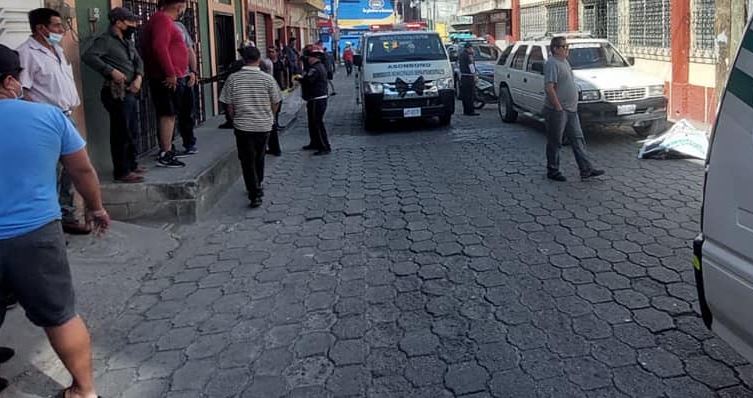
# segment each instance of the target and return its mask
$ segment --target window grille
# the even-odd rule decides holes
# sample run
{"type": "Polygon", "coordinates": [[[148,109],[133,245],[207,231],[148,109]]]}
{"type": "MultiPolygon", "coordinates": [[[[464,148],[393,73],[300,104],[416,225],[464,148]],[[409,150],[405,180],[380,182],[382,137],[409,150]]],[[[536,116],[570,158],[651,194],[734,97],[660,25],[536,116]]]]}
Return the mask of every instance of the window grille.
{"type": "Polygon", "coordinates": [[[629,0],[629,31],[628,45],[634,50],[641,51],[660,50],[665,51],[669,49],[670,45],[670,0],[629,0]]]}
{"type": "MultiPolygon", "coordinates": [[[[144,82],[139,98],[139,104],[137,114],[138,121],[135,132],[137,152],[142,155],[158,146],[158,136],[157,119],[150,93],[149,85],[144,82]]],[[[188,0],[186,13],[182,21],[193,38],[196,52],[200,75],[201,75],[202,56],[199,23],[198,0],[188,0]]],[[[123,6],[129,9],[140,18],[142,23],[146,23],[151,16],[157,11],[157,0],[123,0],[123,6]]],[[[194,117],[197,122],[203,122],[206,118],[203,97],[203,86],[197,85],[195,91],[194,117]]],[[[137,47],[140,47],[139,37],[137,31],[136,40],[137,47]]]]}
{"type": "Polygon", "coordinates": [[[547,31],[553,33],[568,32],[568,24],[567,3],[559,3],[557,4],[552,4],[547,6],[547,31]]]}
{"type": "Polygon", "coordinates": [[[715,0],[693,0],[691,20],[693,37],[692,44],[692,53],[693,57],[705,60],[712,61],[716,59],[715,42],[715,20],[716,16],[715,9],[715,0]]]}
{"type": "Polygon", "coordinates": [[[547,32],[546,17],[546,8],[542,5],[537,6],[521,8],[521,37],[524,39],[543,35],[547,32]]]}

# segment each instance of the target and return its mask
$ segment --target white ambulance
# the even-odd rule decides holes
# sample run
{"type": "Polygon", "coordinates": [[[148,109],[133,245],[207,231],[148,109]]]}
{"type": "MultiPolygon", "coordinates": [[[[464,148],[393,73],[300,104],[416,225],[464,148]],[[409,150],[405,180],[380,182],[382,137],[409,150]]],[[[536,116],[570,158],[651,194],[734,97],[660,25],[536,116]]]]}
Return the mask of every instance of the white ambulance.
{"type": "Polygon", "coordinates": [[[387,31],[367,33],[361,37],[360,52],[354,58],[354,64],[360,68],[356,83],[366,130],[375,128],[385,119],[425,118],[438,117],[441,125],[448,125],[454,112],[455,96],[452,68],[447,53],[437,32],[414,31],[387,31]]]}
{"type": "Polygon", "coordinates": [[[701,223],[701,233],[694,243],[694,267],[702,317],[708,327],[749,360],[753,360],[753,33],[749,23],[728,80],[712,135],[707,161],[701,223]]]}

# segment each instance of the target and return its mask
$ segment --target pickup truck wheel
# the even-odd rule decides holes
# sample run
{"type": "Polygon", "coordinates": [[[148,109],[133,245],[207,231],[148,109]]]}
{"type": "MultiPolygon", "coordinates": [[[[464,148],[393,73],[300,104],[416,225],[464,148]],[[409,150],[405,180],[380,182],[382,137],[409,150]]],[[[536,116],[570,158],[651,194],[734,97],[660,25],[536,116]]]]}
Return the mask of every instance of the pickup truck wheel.
{"type": "Polygon", "coordinates": [[[647,123],[646,124],[634,125],[633,128],[636,135],[642,138],[645,138],[649,136],[658,134],[664,131],[666,127],[666,120],[655,120],[647,123]]]}
{"type": "Polygon", "coordinates": [[[517,119],[518,115],[517,111],[515,111],[512,99],[510,94],[508,88],[504,86],[500,86],[499,90],[500,94],[498,102],[498,112],[500,117],[503,122],[510,123],[514,123],[517,119]]]}

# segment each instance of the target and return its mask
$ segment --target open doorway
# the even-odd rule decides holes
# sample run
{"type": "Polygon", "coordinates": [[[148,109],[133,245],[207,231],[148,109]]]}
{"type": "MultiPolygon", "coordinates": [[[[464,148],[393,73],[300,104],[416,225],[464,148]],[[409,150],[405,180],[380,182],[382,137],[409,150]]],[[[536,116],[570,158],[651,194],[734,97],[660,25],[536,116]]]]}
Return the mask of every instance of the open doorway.
{"type": "MultiPolygon", "coordinates": [[[[216,45],[216,62],[218,75],[222,75],[230,66],[234,62],[236,58],[234,19],[231,15],[215,14],[214,17],[215,41],[216,45]]],[[[218,81],[218,91],[221,91],[224,81],[218,81]]]]}

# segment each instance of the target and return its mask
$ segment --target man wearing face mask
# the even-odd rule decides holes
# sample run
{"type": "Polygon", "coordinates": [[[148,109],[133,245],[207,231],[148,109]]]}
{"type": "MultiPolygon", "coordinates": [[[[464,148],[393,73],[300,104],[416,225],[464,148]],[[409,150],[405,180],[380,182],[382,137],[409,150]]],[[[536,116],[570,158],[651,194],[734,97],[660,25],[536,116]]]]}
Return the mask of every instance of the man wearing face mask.
{"type": "MultiPolygon", "coordinates": [[[[31,101],[55,106],[60,109],[70,118],[75,108],[81,104],[73,75],[72,66],[68,61],[60,44],[66,32],[65,26],[61,16],[57,11],[47,8],[40,8],[30,11],[28,15],[32,36],[17,48],[23,70],[20,76],[20,81],[24,89],[24,98],[31,101]]],[[[59,187],[59,200],[63,215],[63,228],[65,232],[72,234],[87,234],[91,232],[87,226],[79,222],[76,216],[76,209],[74,203],[74,193],[71,179],[65,170],[61,169],[58,181],[59,187]]]]}
{"type": "Polygon", "coordinates": [[[144,181],[143,175],[147,170],[137,165],[137,153],[134,134],[136,129],[138,104],[137,96],[141,88],[143,72],[143,61],[136,50],[133,40],[139,18],[128,9],[118,7],[110,10],[110,29],[98,37],[82,57],[84,62],[103,76],[105,80],[101,93],[101,100],[110,115],[110,146],[113,165],[113,174],[116,182],[127,183],[135,183],[144,181]]]}

